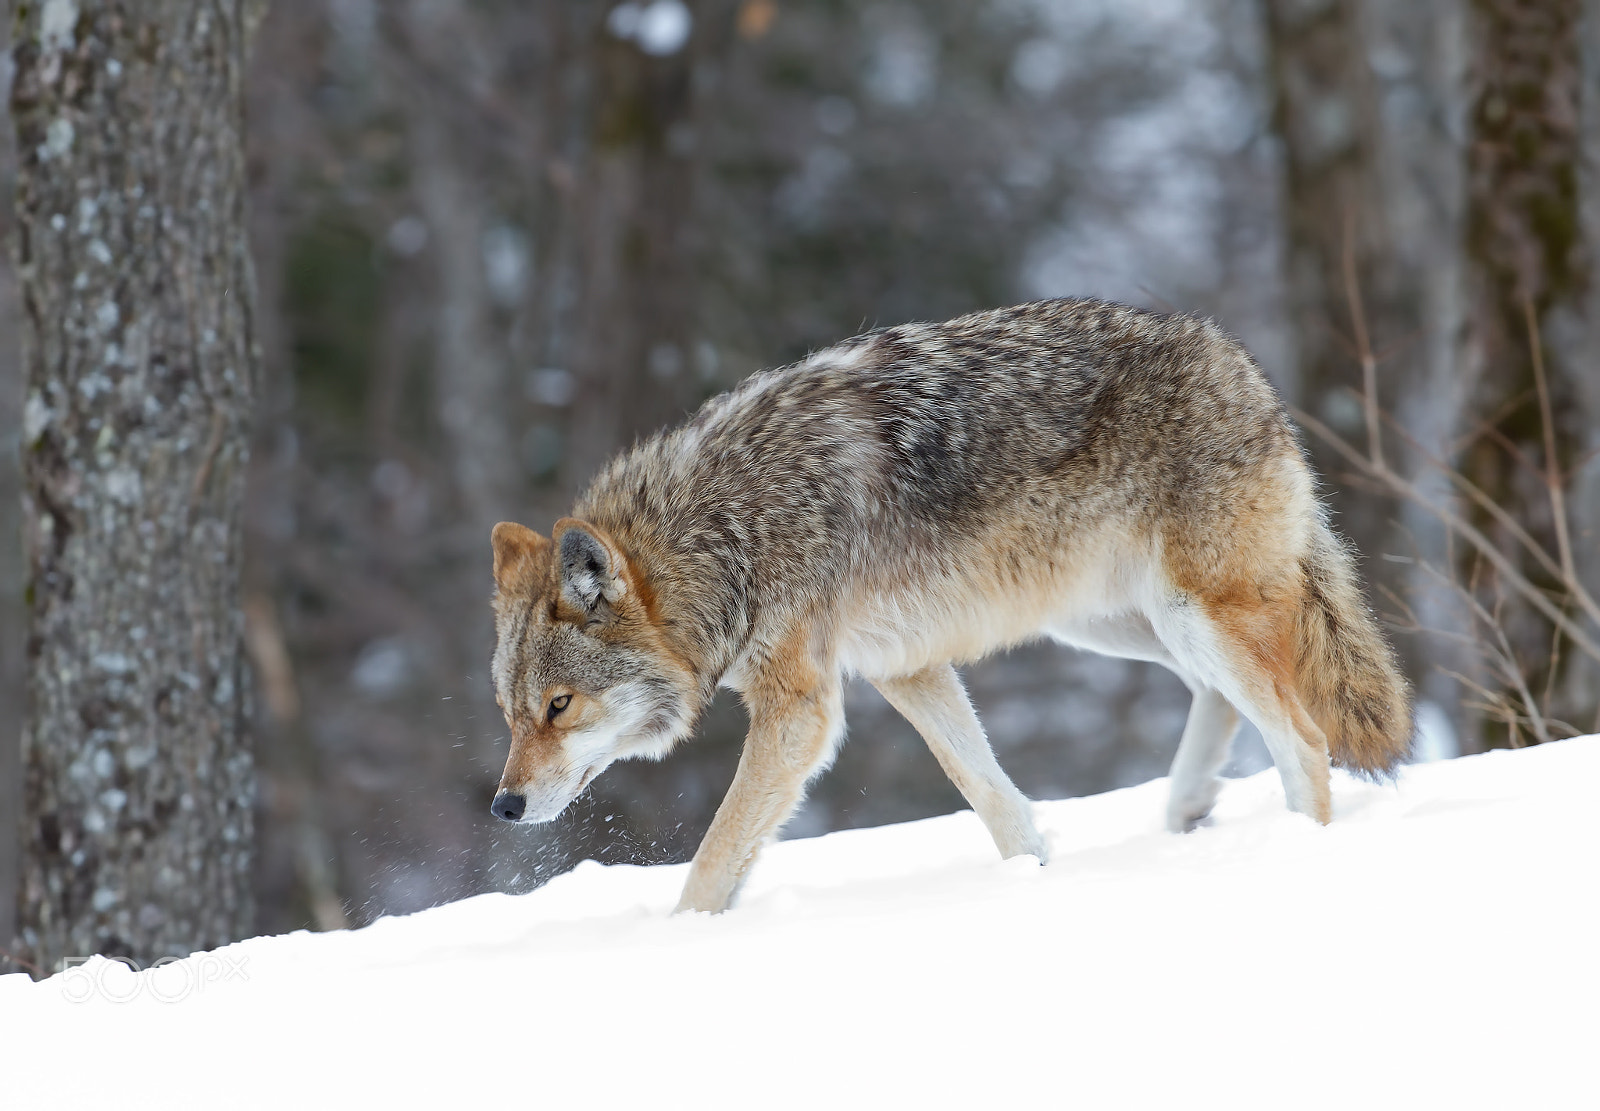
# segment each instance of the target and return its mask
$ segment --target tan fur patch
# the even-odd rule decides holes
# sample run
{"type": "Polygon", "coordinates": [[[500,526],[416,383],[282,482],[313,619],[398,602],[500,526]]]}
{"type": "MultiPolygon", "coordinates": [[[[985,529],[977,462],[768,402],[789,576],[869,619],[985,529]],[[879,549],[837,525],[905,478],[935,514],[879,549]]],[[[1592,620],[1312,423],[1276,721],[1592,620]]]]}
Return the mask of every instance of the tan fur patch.
{"type": "Polygon", "coordinates": [[[545,573],[552,542],[520,524],[513,522],[499,522],[492,531],[493,573],[498,589],[509,592],[526,591],[538,577],[545,573]]]}

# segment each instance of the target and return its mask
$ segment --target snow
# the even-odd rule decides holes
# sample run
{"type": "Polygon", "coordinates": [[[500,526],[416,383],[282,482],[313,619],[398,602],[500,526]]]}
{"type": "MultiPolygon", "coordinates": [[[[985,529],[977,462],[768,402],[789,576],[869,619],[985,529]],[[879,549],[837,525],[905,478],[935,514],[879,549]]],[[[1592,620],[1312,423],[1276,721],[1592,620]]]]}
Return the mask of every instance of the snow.
{"type": "Polygon", "coordinates": [[[646,54],[662,57],[676,53],[686,44],[692,29],[692,14],[682,0],[654,0],[644,5],[626,1],[612,9],[608,16],[607,27],[616,37],[632,40],[646,54]]]}
{"type": "Polygon", "coordinates": [[[1593,785],[1600,780],[1600,737],[1410,767],[1392,787],[1338,778],[1331,827],[1286,812],[1272,772],[1229,783],[1211,826],[1185,836],[1160,830],[1165,782],[1036,807],[1055,854],[1049,867],[999,859],[972,813],[780,843],[763,856],[739,908],[723,916],[670,916],[685,868],[584,865],[527,896],[486,895],[353,931],[257,938],[140,974],[102,958],[43,982],[0,976],[0,1037],[8,1062],[5,1107],[572,1106],[737,1107],[1083,1106],[1088,1107],[1594,1107],[1600,1100],[1593,1060],[1600,1023],[1600,956],[1593,785]]]}

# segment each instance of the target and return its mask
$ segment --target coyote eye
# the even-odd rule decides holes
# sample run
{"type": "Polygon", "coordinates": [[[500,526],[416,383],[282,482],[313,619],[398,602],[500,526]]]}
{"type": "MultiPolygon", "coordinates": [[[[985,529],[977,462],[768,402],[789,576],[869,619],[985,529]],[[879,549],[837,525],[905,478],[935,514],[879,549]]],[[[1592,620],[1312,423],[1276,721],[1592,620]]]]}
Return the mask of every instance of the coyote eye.
{"type": "Polygon", "coordinates": [[[564,694],[553,699],[549,705],[549,718],[553,718],[566,709],[570,703],[571,696],[564,694]]]}

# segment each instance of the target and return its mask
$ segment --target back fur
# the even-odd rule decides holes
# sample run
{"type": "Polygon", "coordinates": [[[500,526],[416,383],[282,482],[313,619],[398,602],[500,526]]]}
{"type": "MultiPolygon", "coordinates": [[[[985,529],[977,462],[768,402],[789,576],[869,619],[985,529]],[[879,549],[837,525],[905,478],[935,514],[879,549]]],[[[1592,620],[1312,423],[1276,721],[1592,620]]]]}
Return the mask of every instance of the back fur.
{"type": "Polygon", "coordinates": [[[1326,735],[1333,764],[1375,780],[1389,778],[1412,751],[1413,722],[1408,685],[1362,596],[1349,550],[1321,521],[1314,530],[1311,550],[1302,563],[1307,588],[1295,621],[1297,685],[1308,710],[1326,735]]]}

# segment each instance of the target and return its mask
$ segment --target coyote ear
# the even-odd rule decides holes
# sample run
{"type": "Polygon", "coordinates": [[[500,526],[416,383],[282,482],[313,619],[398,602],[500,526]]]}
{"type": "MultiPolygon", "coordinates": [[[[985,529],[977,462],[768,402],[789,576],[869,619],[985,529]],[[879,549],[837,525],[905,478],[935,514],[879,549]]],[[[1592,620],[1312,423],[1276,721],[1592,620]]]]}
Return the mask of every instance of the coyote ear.
{"type": "Polygon", "coordinates": [[[500,522],[492,531],[493,571],[497,589],[504,591],[522,583],[541,566],[551,542],[532,530],[514,522],[500,522]]]}
{"type": "Polygon", "coordinates": [[[553,532],[559,553],[561,592],[567,604],[592,615],[602,603],[613,604],[626,593],[627,585],[624,576],[625,558],[603,531],[588,523],[574,518],[564,518],[557,523],[553,532]]]}

